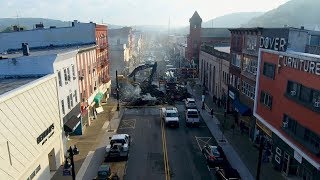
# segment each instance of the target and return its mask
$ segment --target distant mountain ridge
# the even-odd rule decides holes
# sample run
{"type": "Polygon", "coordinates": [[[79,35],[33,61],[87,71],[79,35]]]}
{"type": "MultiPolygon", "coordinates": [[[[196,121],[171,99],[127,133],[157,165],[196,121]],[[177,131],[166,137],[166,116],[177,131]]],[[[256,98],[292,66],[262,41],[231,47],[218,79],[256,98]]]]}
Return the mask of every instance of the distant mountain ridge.
{"type": "Polygon", "coordinates": [[[240,27],[244,24],[248,23],[248,21],[263,14],[263,12],[241,12],[237,13],[234,13],[221,16],[215,18],[208,21],[202,23],[202,27],[207,28],[217,27],[234,28],[240,27]]]}
{"type": "MultiPolygon", "coordinates": [[[[43,24],[45,28],[49,28],[51,26],[62,27],[66,27],[71,26],[71,22],[73,21],[64,21],[52,19],[42,18],[18,18],[20,19],[14,18],[0,18],[0,32],[6,28],[6,27],[10,27],[14,25],[17,25],[25,27],[28,29],[33,29],[36,23],[37,24],[41,22],[43,24]]],[[[108,24],[108,28],[112,28],[110,29],[117,28],[121,28],[122,26],[108,24]]]]}
{"type": "Polygon", "coordinates": [[[320,25],[320,13],[319,9],[320,5],[320,0],[291,0],[284,4],[259,16],[252,19],[246,24],[243,26],[248,27],[282,27],[285,25],[295,27],[306,26],[307,24],[309,28],[315,27],[320,25]]]}

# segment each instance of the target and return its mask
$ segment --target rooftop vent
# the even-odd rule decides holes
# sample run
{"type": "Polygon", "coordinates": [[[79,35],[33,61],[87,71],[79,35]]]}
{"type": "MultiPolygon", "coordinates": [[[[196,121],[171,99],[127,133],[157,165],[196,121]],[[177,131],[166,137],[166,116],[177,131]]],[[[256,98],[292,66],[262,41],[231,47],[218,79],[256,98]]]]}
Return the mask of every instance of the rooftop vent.
{"type": "Polygon", "coordinates": [[[40,23],[35,25],[36,29],[43,29],[44,27],[43,23],[41,21],[40,23]]]}
{"type": "Polygon", "coordinates": [[[25,56],[29,56],[30,54],[28,43],[22,43],[22,47],[23,55],[25,56]]]}

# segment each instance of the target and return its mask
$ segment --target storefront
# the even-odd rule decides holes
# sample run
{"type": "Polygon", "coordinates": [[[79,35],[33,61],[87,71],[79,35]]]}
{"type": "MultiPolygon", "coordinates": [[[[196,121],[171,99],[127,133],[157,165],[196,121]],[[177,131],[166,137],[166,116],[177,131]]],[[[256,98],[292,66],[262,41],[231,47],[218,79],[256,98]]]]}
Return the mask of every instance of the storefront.
{"type": "Polygon", "coordinates": [[[78,103],[68,114],[63,117],[64,126],[64,130],[67,135],[81,135],[83,134],[82,119],[80,108],[80,103],[78,103]]]}
{"type": "Polygon", "coordinates": [[[273,134],[273,148],[272,150],[274,155],[272,159],[272,162],[276,170],[282,172],[283,176],[297,177],[308,180],[316,180],[320,179],[320,171],[318,170],[304,158],[301,155],[275,134],[273,134]]]}

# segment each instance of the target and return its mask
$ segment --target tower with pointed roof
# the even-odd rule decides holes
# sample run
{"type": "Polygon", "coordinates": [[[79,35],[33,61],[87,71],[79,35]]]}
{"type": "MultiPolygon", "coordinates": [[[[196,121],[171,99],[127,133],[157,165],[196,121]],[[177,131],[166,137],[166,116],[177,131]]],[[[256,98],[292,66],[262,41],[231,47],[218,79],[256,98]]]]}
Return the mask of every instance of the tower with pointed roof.
{"type": "Polygon", "coordinates": [[[187,56],[190,63],[194,62],[194,63],[198,64],[199,54],[200,47],[201,43],[201,27],[202,19],[199,15],[197,11],[195,11],[193,15],[189,20],[190,26],[190,30],[189,32],[187,46],[188,52],[187,56]]]}

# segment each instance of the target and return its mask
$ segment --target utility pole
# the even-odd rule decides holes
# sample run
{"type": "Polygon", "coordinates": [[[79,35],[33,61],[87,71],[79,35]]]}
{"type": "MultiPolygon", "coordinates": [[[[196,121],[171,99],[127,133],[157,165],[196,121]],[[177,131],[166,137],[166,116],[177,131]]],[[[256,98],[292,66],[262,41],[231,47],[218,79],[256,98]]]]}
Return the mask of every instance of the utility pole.
{"type": "Polygon", "coordinates": [[[119,103],[119,91],[118,78],[118,74],[116,69],[116,86],[117,100],[117,109],[115,110],[119,111],[120,110],[119,103]]]}
{"type": "Polygon", "coordinates": [[[264,138],[265,137],[261,136],[260,141],[259,154],[257,168],[256,180],[260,180],[261,162],[262,162],[262,155],[264,143],[264,138]]]}

